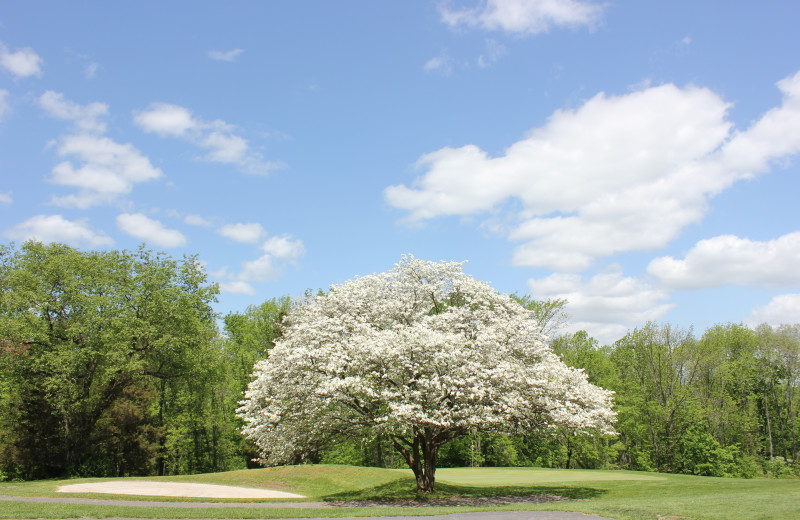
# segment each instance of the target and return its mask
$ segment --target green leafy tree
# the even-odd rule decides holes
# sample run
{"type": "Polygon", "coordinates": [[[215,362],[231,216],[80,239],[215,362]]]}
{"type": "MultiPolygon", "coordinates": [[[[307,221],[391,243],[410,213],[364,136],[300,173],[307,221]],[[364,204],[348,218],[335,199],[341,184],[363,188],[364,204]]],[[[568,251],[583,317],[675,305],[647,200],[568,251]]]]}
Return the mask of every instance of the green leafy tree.
{"type": "Polygon", "coordinates": [[[568,319],[568,315],[566,311],[567,299],[548,299],[538,300],[529,295],[521,296],[514,294],[510,296],[526,309],[532,312],[533,317],[539,324],[540,332],[551,337],[559,334],[565,325],[568,319]]]}
{"type": "Polygon", "coordinates": [[[216,335],[215,316],[210,304],[216,297],[217,286],[207,283],[206,275],[194,257],[185,258],[180,262],[142,248],[135,252],[82,252],[61,244],[24,243],[21,248],[3,247],[0,265],[0,337],[3,341],[0,362],[4,391],[0,399],[0,429],[4,434],[0,463],[14,474],[27,478],[69,475],[144,474],[156,467],[162,473],[166,465],[166,435],[175,417],[188,410],[177,409],[171,397],[180,381],[196,377],[196,369],[206,361],[202,353],[216,335]]]}
{"type": "Polygon", "coordinates": [[[770,459],[780,455],[785,459],[797,460],[797,416],[796,403],[800,373],[800,325],[781,325],[775,328],[763,323],[756,330],[757,351],[756,355],[759,361],[761,379],[760,383],[762,400],[762,415],[768,441],[768,452],[770,459]]]}
{"type": "Polygon", "coordinates": [[[762,368],[756,354],[756,336],[752,330],[741,324],[712,325],[700,339],[701,346],[707,355],[704,359],[695,383],[695,391],[709,432],[722,447],[737,446],[748,456],[758,456],[762,450],[761,420],[758,411],[761,400],[760,383],[762,368]]]}
{"type": "Polygon", "coordinates": [[[261,304],[249,306],[244,312],[231,312],[224,317],[225,351],[232,361],[233,375],[238,383],[240,392],[245,391],[250,381],[254,366],[257,361],[267,358],[275,343],[283,334],[282,323],[284,318],[290,311],[292,307],[292,299],[288,296],[267,300],[261,304]]]}
{"type": "MultiPolygon", "coordinates": [[[[619,429],[622,441],[635,448],[631,451],[639,456],[646,452],[644,460],[651,459],[658,471],[671,471],[679,441],[687,428],[701,417],[693,386],[700,373],[705,356],[690,331],[676,328],[669,325],[656,325],[651,323],[640,329],[636,329],[617,342],[611,356],[619,374],[618,401],[619,429]]],[[[644,469],[643,465],[634,465],[635,469],[644,469]]]]}
{"type": "MultiPolygon", "coordinates": [[[[223,345],[228,367],[228,378],[231,385],[227,406],[228,420],[240,427],[244,424],[234,413],[252,378],[253,368],[257,362],[268,357],[277,340],[283,336],[282,321],[292,308],[293,300],[288,296],[266,300],[262,304],[249,306],[242,312],[230,312],[223,318],[225,339],[223,345]]],[[[235,441],[239,456],[248,467],[259,467],[255,460],[259,454],[254,442],[238,434],[235,441]]],[[[333,446],[339,451],[348,442],[344,441],[333,446]]],[[[314,458],[310,453],[303,460],[314,458]]]]}

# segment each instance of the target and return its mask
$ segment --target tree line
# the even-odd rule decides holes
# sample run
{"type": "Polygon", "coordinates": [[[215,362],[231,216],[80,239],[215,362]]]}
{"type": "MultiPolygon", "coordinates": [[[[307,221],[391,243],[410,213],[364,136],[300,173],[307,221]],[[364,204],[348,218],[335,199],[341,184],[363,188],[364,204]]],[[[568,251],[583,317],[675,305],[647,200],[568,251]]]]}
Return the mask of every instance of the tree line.
{"type": "MultiPolygon", "coordinates": [[[[176,260],[143,247],[135,251],[82,252],[64,245],[28,242],[19,247],[0,245],[0,478],[31,479],[72,476],[162,475],[222,471],[253,466],[257,448],[239,432],[243,423],[235,414],[256,362],[266,357],[282,333],[281,322],[298,299],[282,296],[219,318],[213,309],[218,291],[195,256],[176,260]]],[[[539,301],[525,296],[517,300],[533,312],[553,338],[551,346],[567,365],[584,369],[591,383],[615,392],[616,436],[583,436],[559,427],[511,435],[473,431],[440,447],[439,466],[535,466],[573,468],[611,468],[743,477],[797,473],[797,400],[800,365],[800,325],[746,327],[741,324],[716,324],[700,334],[666,324],[651,323],[631,331],[612,345],[601,345],[584,331],[559,335],[557,326],[564,321],[564,301],[539,301]]],[[[360,437],[333,435],[328,443],[298,455],[294,462],[316,462],[398,467],[405,465],[384,435],[367,433],[360,437]]]]}
{"type": "Polygon", "coordinates": [[[82,252],[63,245],[28,242],[19,249],[4,246],[0,253],[0,471],[8,478],[34,479],[61,476],[94,476],[166,474],[226,470],[241,444],[232,410],[236,405],[239,389],[231,385],[230,365],[212,306],[218,291],[194,256],[178,261],[142,248],[136,251],[82,252]]]}

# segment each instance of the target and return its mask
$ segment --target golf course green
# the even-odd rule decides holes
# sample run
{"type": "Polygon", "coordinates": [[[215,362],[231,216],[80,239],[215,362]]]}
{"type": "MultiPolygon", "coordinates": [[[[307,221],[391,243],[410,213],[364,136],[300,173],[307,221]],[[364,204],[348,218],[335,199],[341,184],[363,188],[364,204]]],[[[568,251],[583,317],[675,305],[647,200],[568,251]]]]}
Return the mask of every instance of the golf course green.
{"type": "Polygon", "coordinates": [[[437,471],[437,492],[431,497],[417,497],[411,471],[332,465],[302,465],[172,477],[149,477],[145,480],[230,485],[292,492],[308,497],[295,502],[361,501],[386,501],[379,507],[341,507],[326,509],[285,508],[286,500],[252,500],[145,497],[121,495],[70,494],[70,497],[125,501],[129,503],[158,500],[158,504],[146,507],[122,505],[55,503],[36,503],[15,501],[9,497],[64,498],[56,489],[61,485],[85,482],[99,482],[112,479],[79,479],[0,483],[0,518],[280,518],[363,516],[427,515],[457,512],[499,510],[556,510],[594,513],[611,518],[628,519],[686,518],[691,519],[800,519],[800,479],[735,479],[624,471],[566,470],[534,468],[444,468],[437,471]],[[478,507],[397,507],[393,500],[424,500],[428,498],[521,496],[541,494],[561,495],[573,500],[540,504],[493,505],[478,507]],[[169,506],[175,502],[213,502],[279,502],[285,507],[266,508],[244,507],[216,509],[169,506]]]}

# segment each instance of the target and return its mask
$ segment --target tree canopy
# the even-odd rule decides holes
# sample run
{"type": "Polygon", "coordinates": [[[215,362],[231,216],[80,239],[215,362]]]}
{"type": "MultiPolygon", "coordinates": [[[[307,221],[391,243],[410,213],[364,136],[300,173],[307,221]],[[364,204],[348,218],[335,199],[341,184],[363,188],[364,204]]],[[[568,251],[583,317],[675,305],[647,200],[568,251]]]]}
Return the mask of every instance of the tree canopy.
{"type": "MultiPolygon", "coordinates": [[[[217,378],[219,357],[211,346],[217,335],[212,302],[216,300],[217,286],[207,282],[206,275],[194,256],[179,261],[142,248],[137,251],[82,252],[61,244],[26,243],[21,248],[3,247],[0,251],[0,431],[4,440],[0,454],[0,464],[25,479],[72,475],[113,475],[165,473],[168,465],[196,468],[221,469],[198,461],[217,456],[218,451],[186,446],[184,430],[193,432],[196,441],[215,434],[201,422],[215,410],[209,383],[217,378]]],[[[225,443],[218,438],[206,444],[220,446],[225,443]]]]}
{"type": "Polygon", "coordinates": [[[616,414],[612,411],[612,393],[589,383],[583,371],[569,368],[550,350],[532,313],[512,298],[465,274],[459,262],[426,262],[407,255],[389,272],[361,277],[331,288],[330,292],[307,301],[289,314],[283,337],[277,340],[268,358],[256,364],[253,378],[238,414],[247,422],[243,432],[258,445],[262,462],[274,464],[296,460],[298,454],[322,444],[333,434],[360,434],[366,430],[389,438],[416,476],[419,491],[433,492],[438,451],[443,444],[474,429],[505,432],[524,431],[561,425],[577,432],[592,430],[611,433],[616,414]]]}

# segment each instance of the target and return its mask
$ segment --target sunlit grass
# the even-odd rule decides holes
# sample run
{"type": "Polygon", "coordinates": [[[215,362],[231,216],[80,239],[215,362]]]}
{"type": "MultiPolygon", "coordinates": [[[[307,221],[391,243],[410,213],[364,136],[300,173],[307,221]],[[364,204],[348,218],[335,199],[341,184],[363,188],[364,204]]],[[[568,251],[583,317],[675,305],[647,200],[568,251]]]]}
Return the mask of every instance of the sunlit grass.
{"type": "Polygon", "coordinates": [[[530,485],[544,483],[585,482],[608,481],[630,481],[663,480],[664,476],[639,472],[592,470],[569,470],[538,468],[534,469],[528,468],[443,468],[437,470],[436,477],[439,482],[446,481],[452,483],[483,486],[490,485],[530,485]]]}

